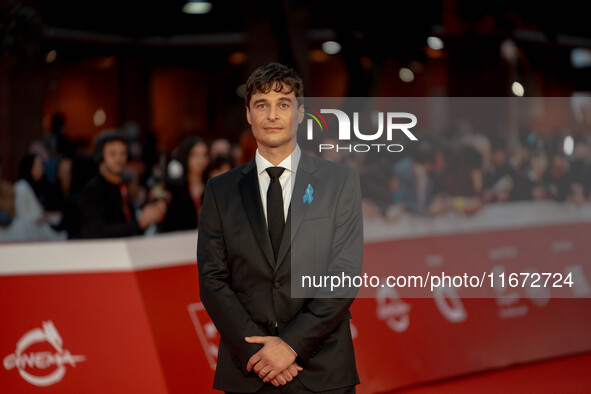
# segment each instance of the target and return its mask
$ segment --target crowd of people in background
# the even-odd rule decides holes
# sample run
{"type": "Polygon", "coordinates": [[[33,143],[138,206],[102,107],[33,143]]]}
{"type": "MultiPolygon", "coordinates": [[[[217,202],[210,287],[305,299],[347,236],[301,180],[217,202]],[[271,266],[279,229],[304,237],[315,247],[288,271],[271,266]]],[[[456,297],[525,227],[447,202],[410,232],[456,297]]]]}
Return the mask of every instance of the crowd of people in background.
{"type": "Polygon", "coordinates": [[[426,217],[454,212],[468,215],[475,214],[488,204],[523,201],[544,200],[582,204],[591,202],[591,134],[564,137],[563,133],[552,136],[539,135],[523,131],[512,146],[506,138],[475,133],[453,134],[439,137],[425,136],[402,155],[342,155],[337,156],[349,165],[356,167],[361,175],[362,189],[364,196],[364,217],[381,216],[394,221],[403,211],[426,217]],[[564,138],[571,138],[570,148],[565,149],[564,138]]]}
{"type": "Polygon", "coordinates": [[[244,162],[244,155],[255,155],[252,140],[246,134],[239,143],[231,143],[225,138],[216,138],[207,142],[197,135],[189,135],[170,153],[157,150],[155,140],[152,135],[143,135],[135,124],[128,124],[118,129],[105,130],[96,137],[90,151],[79,149],[74,142],[68,140],[62,131],[63,121],[59,116],[54,118],[53,131],[45,139],[33,141],[26,156],[21,159],[16,183],[9,182],[3,177],[0,156],[0,242],[109,238],[197,229],[201,201],[207,180],[244,162]]]}
{"type": "MultiPolygon", "coordinates": [[[[18,179],[13,185],[3,178],[0,157],[0,241],[33,241],[90,238],[107,238],[197,229],[203,194],[207,180],[251,159],[256,149],[247,131],[237,143],[220,137],[207,141],[196,135],[187,136],[170,154],[157,151],[154,137],[144,136],[135,126],[103,131],[95,140],[92,154],[82,154],[59,130],[59,118],[53,131],[44,141],[34,141],[18,167],[18,179]]],[[[474,133],[438,136],[423,136],[418,143],[406,145],[404,152],[380,154],[326,151],[318,153],[315,146],[301,146],[309,153],[354,167],[361,176],[364,218],[382,217],[393,222],[403,213],[428,217],[455,212],[466,215],[475,214],[488,204],[532,200],[551,200],[581,204],[591,202],[591,135],[574,136],[572,151],[565,154],[562,135],[547,137],[525,132],[513,146],[505,138],[474,133]]]]}

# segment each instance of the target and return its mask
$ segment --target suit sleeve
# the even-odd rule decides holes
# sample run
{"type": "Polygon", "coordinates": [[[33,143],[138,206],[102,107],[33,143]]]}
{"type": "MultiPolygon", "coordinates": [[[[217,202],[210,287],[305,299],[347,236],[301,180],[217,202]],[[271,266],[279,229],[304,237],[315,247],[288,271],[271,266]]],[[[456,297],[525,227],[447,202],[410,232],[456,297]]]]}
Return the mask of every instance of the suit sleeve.
{"type": "MultiPolygon", "coordinates": [[[[340,192],[336,208],[335,231],[331,248],[331,258],[327,274],[340,276],[343,272],[351,276],[361,274],[361,270],[363,255],[363,222],[361,206],[361,196],[359,176],[355,171],[350,170],[340,192]]],[[[306,364],[310,354],[327,336],[331,334],[344,319],[353,300],[358,290],[349,290],[345,298],[332,298],[327,289],[322,289],[318,297],[313,299],[301,310],[293,321],[279,336],[294,349],[300,359],[306,364]]]]}
{"type": "Polygon", "coordinates": [[[243,373],[248,374],[246,366],[250,357],[263,346],[258,344],[248,344],[243,337],[250,336],[263,336],[268,335],[258,327],[241,303],[231,286],[231,280],[222,223],[211,180],[206,185],[201,214],[199,219],[198,234],[197,257],[199,276],[200,298],[208,313],[230,351],[240,360],[243,373]]]}

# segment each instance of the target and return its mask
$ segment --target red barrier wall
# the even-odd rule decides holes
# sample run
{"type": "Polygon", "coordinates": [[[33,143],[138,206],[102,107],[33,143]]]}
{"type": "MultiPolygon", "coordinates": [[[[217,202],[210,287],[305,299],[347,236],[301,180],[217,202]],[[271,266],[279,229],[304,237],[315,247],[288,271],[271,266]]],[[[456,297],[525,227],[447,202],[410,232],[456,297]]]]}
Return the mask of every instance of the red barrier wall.
{"type": "MultiPolygon", "coordinates": [[[[0,388],[6,393],[129,393],[168,393],[211,392],[218,334],[199,302],[196,264],[189,256],[194,256],[196,233],[125,240],[0,246],[0,313],[2,317],[0,341],[0,388]]],[[[591,300],[583,289],[567,298],[531,298],[519,288],[510,298],[400,298],[397,291],[381,290],[378,298],[358,298],[352,306],[354,342],[361,382],[357,392],[372,393],[416,383],[584,351],[591,350],[591,300]]],[[[368,270],[377,269],[395,274],[407,270],[411,264],[416,273],[455,262],[455,270],[487,269],[502,263],[512,272],[529,266],[560,270],[578,264],[587,277],[591,224],[579,224],[550,226],[370,242],[366,244],[364,265],[368,270]],[[507,245],[516,247],[518,252],[501,253],[507,245]]]]}

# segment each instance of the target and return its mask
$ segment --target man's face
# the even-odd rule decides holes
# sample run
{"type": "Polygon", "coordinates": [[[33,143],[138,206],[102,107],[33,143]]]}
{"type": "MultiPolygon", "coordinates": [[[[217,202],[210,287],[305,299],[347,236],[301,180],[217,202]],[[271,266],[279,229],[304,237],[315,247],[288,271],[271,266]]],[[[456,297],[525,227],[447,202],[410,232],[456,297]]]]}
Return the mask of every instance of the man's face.
{"type": "Polygon", "coordinates": [[[123,171],[125,167],[127,160],[127,149],[126,144],[121,141],[112,141],[106,143],[103,148],[103,162],[105,169],[111,173],[116,175],[120,175],[123,171]]]}
{"type": "Polygon", "coordinates": [[[251,125],[253,133],[259,147],[276,148],[289,146],[295,138],[297,131],[297,127],[292,127],[292,115],[297,108],[297,124],[301,123],[304,117],[303,106],[296,108],[297,102],[294,93],[276,92],[273,88],[267,93],[256,93],[252,95],[246,114],[248,122],[251,125]]]}

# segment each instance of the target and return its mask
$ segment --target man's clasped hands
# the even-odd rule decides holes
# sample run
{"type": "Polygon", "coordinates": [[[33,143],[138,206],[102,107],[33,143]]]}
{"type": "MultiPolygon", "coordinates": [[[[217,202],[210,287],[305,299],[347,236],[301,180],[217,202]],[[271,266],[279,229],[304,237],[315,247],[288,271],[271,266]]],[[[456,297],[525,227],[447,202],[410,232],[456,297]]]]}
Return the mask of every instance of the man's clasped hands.
{"type": "Polygon", "coordinates": [[[264,382],[270,382],[275,386],[284,385],[292,381],[294,377],[298,375],[298,372],[304,369],[295,362],[297,354],[288,344],[279,337],[275,336],[254,336],[250,337],[245,337],[246,342],[260,344],[264,346],[248,360],[247,371],[253,370],[264,382]]]}

